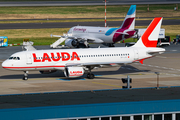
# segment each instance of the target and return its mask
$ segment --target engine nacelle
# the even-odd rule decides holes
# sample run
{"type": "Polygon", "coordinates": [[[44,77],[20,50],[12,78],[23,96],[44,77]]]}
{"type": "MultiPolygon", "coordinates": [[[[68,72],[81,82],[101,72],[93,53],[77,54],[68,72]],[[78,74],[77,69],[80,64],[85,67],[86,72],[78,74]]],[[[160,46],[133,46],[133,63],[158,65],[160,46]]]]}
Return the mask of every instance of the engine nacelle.
{"type": "Polygon", "coordinates": [[[84,69],[81,67],[66,67],[64,71],[64,75],[69,78],[79,77],[83,75],[84,73],[84,69]]]}
{"type": "Polygon", "coordinates": [[[75,39],[69,39],[65,40],[65,45],[69,47],[77,47],[79,45],[79,41],[75,39]]]}
{"type": "Polygon", "coordinates": [[[55,70],[45,70],[43,71],[38,71],[42,74],[49,74],[57,71],[55,70]]]}

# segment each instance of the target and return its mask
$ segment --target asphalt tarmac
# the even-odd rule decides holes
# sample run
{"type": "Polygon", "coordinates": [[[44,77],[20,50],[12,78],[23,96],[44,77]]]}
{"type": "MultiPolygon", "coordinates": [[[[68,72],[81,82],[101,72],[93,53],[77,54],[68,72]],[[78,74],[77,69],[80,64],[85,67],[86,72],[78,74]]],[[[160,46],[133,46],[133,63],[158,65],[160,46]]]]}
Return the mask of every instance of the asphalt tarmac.
{"type": "MultiPolygon", "coordinates": [[[[81,26],[89,26],[104,27],[104,21],[99,21],[97,22],[64,22],[48,23],[16,23],[0,24],[0,29],[32,29],[49,28],[70,28],[74,26],[80,25],[81,26]]],[[[162,23],[162,25],[180,25],[180,20],[178,19],[172,19],[166,20],[164,19],[162,23]]],[[[148,26],[153,19],[152,17],[152,20],[139,20],[137,19],[135,23],[136,26],[148,26]]],[[[108,27],[121,26],[121,25],[123,21],[107,21],[107,25],[108,27]]]]}
{"type": "MultiPolygon", "coordinates": [[[[180,49],[179,45],[172,45],[166,48],[166,52],[162,54],[144,61],[144,64],[136,63],[131,64],[118,67],[102,68],[96,69],[91,71],[95,74],[95,79],[88,79],[84,76],[77,78],[71,79],[65,78],[63,72],[58,71],[54,73],[50,74],[40,74],[39,71],[30,71],[28,75],[29,78],[27,82],[22,80],[23,72],[19,71],[9,71],[4,69],[0,66],[0,94],[14,94],[35,93],[54,92],[71,91],[88,90],[111,89],[121,89],[124,84],[122,83],[121,78],[126,78],[128,74],[133,80],[131,84],[132,88],[157,87],[157,76],[155,72],[160,72],[159,79],[159,86],[163,87],[168,86],[180,86],[180,73],[179,75],[180,70],[179,66],[180,56],[180,49]]],[[[12,47],[0,48],[0,64],[13,53],[17,51],[21,51],[21,46],[15,46],[17,47],[12,47]]],[[[48,49],[50,46],[34,46],[38,49],[48,49]]],[[[116,44],[116,46],[123,46],[123,44],[116,44]]]]}
{"type": "MultiPolygon", "coordinates": [[[[97,90],[87,91],[67,92],[63,92],[47,93],[41,94],[43,93],[35,94],[22,94],[16,95],[0,96],[0,109],[15,108],[39,107],[48,106],[54,106],[75,105],[92,104],[103,103],[107,103],[128,102],[146,101],[165,100],[171,100],[180,99],[179,93],[180,89],[180,87],[175,87],[169,88],[165,87],[157,90],[156,88],[138,89],[124,90],[97,90]]],[[[48,108],[43,108],[46,109],[48,108]]]]}

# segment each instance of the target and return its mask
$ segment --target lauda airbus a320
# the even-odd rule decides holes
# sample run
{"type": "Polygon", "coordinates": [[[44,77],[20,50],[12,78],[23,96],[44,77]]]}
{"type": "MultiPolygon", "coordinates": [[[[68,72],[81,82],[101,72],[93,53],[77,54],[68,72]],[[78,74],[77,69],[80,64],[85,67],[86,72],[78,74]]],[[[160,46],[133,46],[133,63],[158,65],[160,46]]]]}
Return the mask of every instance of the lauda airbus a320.
{"type": "Polygon", "coordinates": [[[114,43],[121,41],[134,36],[136,33],[136,31],[134,29],[135,23],[136,5],[131,5],[131,6],[122,24],[119,28],[100,27],[84,26],[75,26],[71,28],[68,32],[68,33],[63,36],[56,35],[52,35],[52,36],[57,37],[61,37],[60,39],[50,46],[53,48],[58,44],[58,45],[64,41],[65,41],[65,45],[69,47],[73,47],[77,48],[82,47],[88,47],[89,45],[89,43],[101,43],[106,45],[110,47],[114,46],[114,43]]]}
{"type": "Polygon", "coordinates": [[[77,77],[82,76],[86,71],[87,75],[87,78],[91,78],[90,79],[94,78],[94,74],[91,73],[91,70],[96,67],[110,66],[115,64],[118,65],[127,64],[139,61],[141,64],[146,59],[152,57],[154,53],[162,53],[166,50],[163,48],[156,48],[159,33],[162,21],[162,18],[155,18],[148,27],[147,29],[141,37],[134,46],[130,47],[126,47],[106,48],[95,48],[73,49],[58,49],[42,50],[26,51],[18,52],[10,56],[10,58],[6,60],[2,63],[2,67],[9,70],[15,70],[24,71],[25,73],[23,79],[26,80],[28,79],[27,75],[27,71],[33,71],[37,70],[41,72],[42,73],[47,72],[51,73],[51,72],[59,70],[64,71],[64,75],[67,77],[77,77]]]}

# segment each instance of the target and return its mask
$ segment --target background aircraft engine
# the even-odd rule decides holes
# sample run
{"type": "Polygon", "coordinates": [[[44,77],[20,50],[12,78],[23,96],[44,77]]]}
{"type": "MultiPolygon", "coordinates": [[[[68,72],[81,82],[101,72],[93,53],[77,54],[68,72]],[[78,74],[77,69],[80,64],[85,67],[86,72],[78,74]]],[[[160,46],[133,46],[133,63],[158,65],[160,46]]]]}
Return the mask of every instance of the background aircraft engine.
{"type": "Polygon", "coordinates": [[[74,39],[68,39],[65,41],[65,45],[69,47],[78,47],[79,45],[79,44],[78,40],[74,39]]]}
{"type": "Polygon", "coordinates": [[[66,67],[64,71],[64,75],[69,78],[78,77],[82,76],[84,73],[84,69],[81,67],[66,67]]]}
{"type": "Polygon", "coordinates": [[[42,74],[47,74],[52,73],[57,71],[55,70],[46,70],[44,71],[38,71],[42,74]]]}

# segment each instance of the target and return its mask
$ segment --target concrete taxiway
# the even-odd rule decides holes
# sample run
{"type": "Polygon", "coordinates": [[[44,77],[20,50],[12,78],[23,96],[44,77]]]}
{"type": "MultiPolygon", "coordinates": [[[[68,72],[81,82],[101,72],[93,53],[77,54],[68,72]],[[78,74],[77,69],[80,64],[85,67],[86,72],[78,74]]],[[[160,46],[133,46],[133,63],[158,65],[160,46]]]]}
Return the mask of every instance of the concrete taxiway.
{"type": "MultiPolygon", "coordinates": [[[[164,86],[180,86],[180,76],[179,72],[180,72],[179,64],[180,58],[179,45],[172,45],[166,48],[166,53],[157,56],[144,61],[144,64],[136,63],[125,65],[120,67],[102,68],[96,69],[92,71],[96,76],[95,79],[88,79],[84,76],[77,78],[71,79],[65,78],[63,72],[58,71],[54,73],[50,74],[40,74],[39,71],[29,71],[29,78],[26,82],[22,80],[23,72],[19,71],[12,71],[6,70],[0,67],[0,94],[13,94],[36,93],[52,92],[69,91],[89,90],[108,89],[120,89],[124,85],[121,80],[121,78],[125,78],[128,74],[132,78],[133,82],[131,84],[132,88],[149,87],[157,87],[157,76],[155,72],[160,72],[159,79],[159,86],[163,87],[164,86]]],[[[22,47],[7,47],[0,50],[1,57],[0,64],[5,60],[8,56],[16,51],[20,51],[22,47]]],[[[40,48],[45,48],[49,48],[46,46],[40,46],[40,48]]]]}

